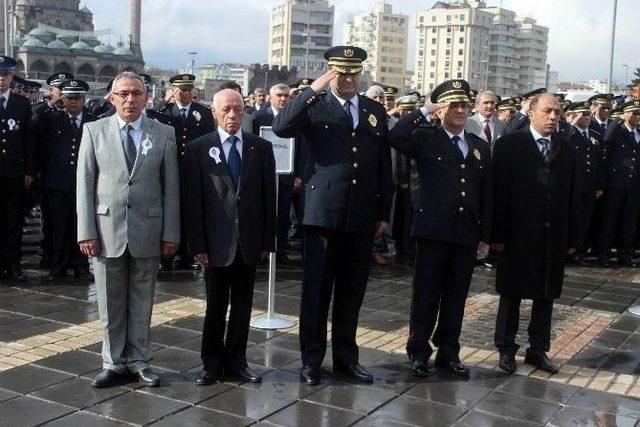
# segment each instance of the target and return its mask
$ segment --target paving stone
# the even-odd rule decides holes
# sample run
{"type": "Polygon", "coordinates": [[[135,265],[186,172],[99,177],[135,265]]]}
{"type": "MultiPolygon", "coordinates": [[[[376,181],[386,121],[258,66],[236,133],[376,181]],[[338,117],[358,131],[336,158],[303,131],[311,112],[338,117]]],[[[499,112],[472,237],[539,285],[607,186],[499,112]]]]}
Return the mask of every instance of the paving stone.
{"type": "Polygon", "coordinates": [[[213,426],[218,427],[237,427],[251,425],[255,420],[246,419],[219,412],[214,411],[198,407],[189,408],[167,417],[158,422],[153,424],[153,426],[162,427],[209,427],[213,426]]]}
{"type": "Polygon", "coordinates": [[[315,403],[322,404],[363,414],[369,413],[397,396],[395,393],[378,389],[359,387],[347,382],[346,384],[332,384],[306,397],[304,400],[315,403]]]}
{"type": "Polygon", "coordinates": [[[31,395],[45,400],[79,409],[83,409],[96,404],[110,399],[122,394],[129,392],[129,390],[119,387],[103,388],[99,389],[91,386],[91,381],[86,378],[78,377],[35,391],[31,395]]]}
{"type": "Polygon", "coordinates": [[[388,403],[372,414],[383,416],[401,422],[418,425],[441,426],[448,426],[454,423],[466,410],[453,406],[424,400],[401,396],[388,403]]]}
{"type": "Polygon", "coordinates": [[[0,389],[0,402],[2,402],[18,396],[19,396],[19,394],[11,391],[10,390],[0,389]]]}
{"type": "Polygon", "coordinates": [[[174,413],[187,406],[186,404],[177,401],[154,396],[147,394],[134,392],[122,395],[89,408],[88,411],[95,413],[107,418],[135,424],[147,424],[165,417],[170,414],[174,413]]]}
{"type": "Polygon", "coordinates": [[[300,359],[300,352],[298,351],[287,350],[282,348],[270,345],[268,340],[267,342],[260,345],[254,346],[248,349],[246,354],[248,362],[272,368],[280,368],[300,359]]]}
{"type": "Polygon", "coordinates": [[[630,336],[630,332],[611,329],[608,329],[601,333],[590,345],[596,347],[602,347],[606,348],[615,349],[621,346],[630,336]]]}
{"type": "Polygon", "coordinates": [[[320,384],[316,386],[309,386],[301,382],[299,378],[299,374],[289,371],[276,369],[267,373],[262,376],[262,382],[257,384],[253,383],[243,383],[241,387],[276,395],[281,394],[287,395],[297,399],[301,399],[311,394],[316,392],[321,388],[329,384],[329,380],[325,378],[321,380],[320,384]]]}
{"type": "Polygon", "coordinates": [[[200,352],[201,351],[202,343],[202,338],[203,337],[199,336],[198,337],[183,341],[173,345],[171,346],[173,347],[182,349],[196,352],[200,352]]]}
{"type": "Polygon", "coordinates": [[[615,351],[600,365],[600,369],[613,372],[625,374],[631,374],[635,375],[640,374],[640,355],[637,350],[633,351],[615,351]]]}
{"type": "Polygon", "coordinates": [[[631,418],[620,415],[591,410],[572,407],[564,407],[548,422],[547,426],[552,427],[563,427],[571,425],[577,426],[592,427],[614,426],[619,427],[631,427],[635,426],[638,420],[635,418],[631,418]]]}
{"type": "Polygon", "coordinates": [[[504,385],[498,390],[505,392],[557,403],[566,403],[579,389],[578,387],[530,378],[518,376],[504,385]]]}
{"type": "Polygon", "coordinates": [[[516,419],[483,412],[475,410],[471,411],[454,424],[457,427],[530,427],[539,426],[542,424],[538,424],[516,419]]]}
{"type": "Polygon", "coordinates": [[[291,404],[297,400],[294,397],[283,394],[276,394],[253,390],[246,388],[235,388],[231,390],[200,403],[198,406],[256,420],[262,419],[291,404]]]}
{"type": "Polygon", "coordinates": [[[501,416],[506,416],[526,421],[542,424],[546,423],[559,409],[560,405],[530,398],[523,396],[495,391],[477,405],[475,409],[501,416]]]}
{"type": "Polygon", "coordinates": [[[25,394],[71,378],[71,375],[51,370],[30,365],[24,365],[19,367],[2,372],[0,372],[0,388],[7,389],[18,393],[25,394]]]}
{"type": "Polygon", "coordinates": [[[151,328],[151,341],[167,346],[174,346],[179,343],[192,339],[201,337],[201,333],[189,329],[179,328],[161,325],[151,328]]]}
{"type": "Polygon", "coordinates": [[[72,350],[53,356],[35,362],[35,365],[57,370],[76,375],[82,375],[102,368],[102,360],[100,355],[91,352],[79,350],[72,350]]]}
{"type": "Polygon", "coordinates": [[[173,373],[160,375],[161,381],[159,387],[143,387],[138,390],[139,392],[164,397],[191,404],[196,404],[229,390],[234,387],[226,383],[215,383],[208,386],[200,386],[195,383],[195,377],[189,377],[173,373]]]}
{"type": "Polygon", "coordinates": [[[610,349],[600,347],[596,347],[588,346],[570,360],[571,364],[592,369],[596,369],[614,352],[610,349]]]}
{"type": "Polygon", "coordinates": [[[627,331],[633,332],[640,328],[640,317],[634,316],[630,314],[623,314],[612,324],[610,326],[611,330],[612,329],[627,331]]]}
{"type": "Polygon", "coordinates": [[[201,364],[201,357],[199,353],[175,348],[164,348],[153,353],[153,358],[151,362],[152,366],[160,367],[161,368],[178,372],[182,372],[201,364]]]}
{"type": "Polygon", "coordinates": [[[606,413],[621,415],[625,417],[640,418],[640,400],[599,391],[590,390],[586,389],[582,389],[571,398],[567,403],[568,405],[596,411],[606,413]]]}
{"type": "Polygon", "coordinates": [[[422,399],[434,402],[443,403],[467,410],[472,408],[478,402],[491,393],[491,389],[480,387],[462,382],[445,383],[441,382],[434,382],[430,383],[420,383],[403,395],[410,397],[422,399]]]}
{"type": "Polygon", "coordinates": [[[46,424],[47,427],[115,427],[128,426],[130,425],[118,421],[112,420],[93,414],[86,412],[75,412],[53,421],[46,424]]]}
{"type": "Polygon", "coordinates": [[[29,427],[44,423],[44,422],[58,418],[75,410],[72,408],[57,404],[40,400],[26,396],[20,396],[0,403],[0,418],[2,425],[14,427],[29,427]]]}
{"type": "Polygon", "coordinates": [[[350,426],[363,417],[361,415],[353,412],[312,403],[304,401],[298,401],[298,402],[267,418],[265,421],[279,426],[288,427],[295,427],[313,424],[318,425],[336,427],[350,426]]]}

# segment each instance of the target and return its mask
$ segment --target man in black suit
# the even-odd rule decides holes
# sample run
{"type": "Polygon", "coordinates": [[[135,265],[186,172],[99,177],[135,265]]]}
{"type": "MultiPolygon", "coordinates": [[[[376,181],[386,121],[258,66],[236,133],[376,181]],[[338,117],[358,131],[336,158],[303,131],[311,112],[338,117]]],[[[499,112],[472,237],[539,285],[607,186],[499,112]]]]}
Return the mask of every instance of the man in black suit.
{"type": "Polygon", "coordinates": [[[12,57],[0,56],[0,127],[2,134],[0,142],[0,279],[11,281],[26,281],[20,267],[25,191],[33,182],[37,171],[37,161],[35,147],[28,137],[28,128],[32,113],[29,101],[25,98],[11,92],[10,87],[16,62],[12,57]]]}
{"type": "Polygon", "coordinates": [[[84,106],[89,84],[80,80],[73,79],[63,81],[60,86],[64,110],[49,109],[32,120],[32,137],[44,148],[41,181],[51,218],[52,247],[50,279],[65,278],[68,266],[73,268],[75,277],[87,280],[92,279],[87,258],[83,256],[77,245],[76,192],[76,174],[78,153],[80,146],[83,124],[97,120],[84,106]]]}
{"type": "Polygon", "coordinates": [[[330,70],[314,81],[311,86],[303,91],[274,119],[273,130],[280,137],[303,137],[306,141],[305,167],[302,178],[305,186],[303,223],[304,227],[304,275],[301,300],[300,339],[302,358],[301,380],[312,385],[319,383],[319,371],[326,351],[328,310],[333,292],[332,336],[333,370],[360,381],[371,382],[373,377],[359,364],[359,353],[355,338],[359,313],[368,280],[374,234],[381,235],[388,226],[393,191],[390,150],[387,140],[387,115],[382,105],[357,93],[366,52],[360,48],[349,46],[337,46],[328,50],[325,54],[330,70]]]}
{"type": "Polygon", "coordinates": [[[438,368],[457,375],[467,376],[470,370],[459,361],[459,341],[466,299],[477,253],[488,248],[492,206],[491,153],[489,144],[476,135],[464,130],[471,104],[468,81],[450,80],[437,85],[431,93],[431,111],[423,107],[402,118],[390,132],[389,139],[393,148],[417,161],[419,173],[420,192],[412,223],[412,237],[417,239],[417,245],[410,324],[410,334],[406,348],[411,362],[411,369],[417,376],[427,376],[430,372],[428,361],[432,353],[429,339],[439,348],[435,362],[438,368]],[[442,125],[437,127],[420,127],[432,111],[436,111],[442,125]]]}
{"type": "Polygon", "coordinates": [[[249,382],[260,382],[261,378],[247,366],[246,348],[257,262],[274,250],[275,224],[275,160],[270,143],[240,129],[244,109],[242,95],[227,88],[214,96],[212,109],[219,126],[217,130],[195,140],[186,148],[184,179],[184,188],[190,189],[184,193],[188,245],[198,262],[205,267],[207,306],[202,341],[203,370],[197,380],[198,384],[205,385],[213,383],[225,371],[249,382]],[[231,305],[228,327],[225,340],[225,320],[229,301],[231,305]]]}
{"type": "MultiPolygon", "coordinates": [[[[287,257],[288,234],[291,223],[290,214],[293,196],[294,186],[294,180],[297,170],[288,175],[280,175],[278,178],[278,219],[276,250],[276,261],[281,264],[292,264],[293,262],[287,257]]],[[[271,87],[269,93],[269,102],[260,110],[254,114],[253,123],[253,131],[254,135],[259,135],[260,127],[265,126],[272,126],[274,119],[283,109],[289,100],[290,88],[285,84],[280,83],[271,87]]],[[[294,156],[294,165],[298,164],[296,160],[298,156],[294,156]]],[[[298,151],[298,144],[295,144],[296,155],[298,151]]]]}
{"type": "Polygon", "coordinates": [[[530,347],[526,351],[525,362],[549,373],[557,373],[558,369],[546,355],[550,347],[551,321],[553,300],[561,296],[564,274],[565,254],[573,252],[577,231],[581,188],[574,147],[566,140],[558,136],[556,131],[561,112],[560,104],[552,94],[543,94],[532,97],[529,109],[530,125],[522,131],[503,136],[497,143],[493,153],[494,206],[492,228],[492,247],[501,254],[497,264],[496,287],[500,297],[494,341],[500,353],[499,367],[510,374],[516,371],[515,355],[519,347],[515,342],[519,324],[519,311],[522,298],[533,300],[531,319],[528,330],[530,347]]]}
{"type": "Polygon", "coordinates": [[[546,92],[546,88],[538,88],[522,95],[521,98],[520,110],[515,114],[511,121],[508,122],[507,126],[504,131],[503,135],[504,135],[528,128],[530,122],[528,114],[530,100],[535,96],[546,92]]]}
{"type": "MultiPolygon", "coordinates": [[[[181,178],[185,171],[186,165],[184,160],[188,143],[202,136],[211,132],[215,129],[214,119],[211,112],[206,106],[192,101],[192,91],[196,78],[193,74],[180,74],[170,78],[170,83],[173,87],[173,100],[157,110],[158,112],[171,117],[176,136],[178,163],[181,178]]],[[[192,259],[193,255],[188,253],[186,243],[181,243],[177,253],[180,257],[179,267],[183,269],[190,269],[194,268],[192,259]]],[[[168,258],[162,261],[161,271],[171,271],[173,266],[173,258],[168,258]]],[[[186,232],[184,220],[186,214],[183,209],[181,216],[181,223],[182,233],[186,232]]],[[[182,193],[190,191],[188,187],[182,186],[182,193]]]]}
{"type": "Polygon", "coordinates": [[[607,148],[607,154],[604,163],[605,186],[602,219],[599,244],[600,253],[599,260],[603,267],[610,267],[610,249],[617,235],[617,251],[619,265],[626,267],[632,267],[636,265],[631,260],[633,244],[636,234],[638,217],[640,213],[640,174],[636,165],[640,165],[640,132],[638,128],[640,120],[640,101],[630,101],[622,105],[623,112],[621,124],[616,126],[612,125],[604,144],[607,148]]]}

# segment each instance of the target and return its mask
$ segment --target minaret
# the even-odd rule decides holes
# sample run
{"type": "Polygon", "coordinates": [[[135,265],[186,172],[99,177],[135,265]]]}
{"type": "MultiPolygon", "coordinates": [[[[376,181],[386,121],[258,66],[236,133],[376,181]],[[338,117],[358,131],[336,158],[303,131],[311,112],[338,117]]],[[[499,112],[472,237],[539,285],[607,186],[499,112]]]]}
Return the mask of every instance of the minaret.
{"type": "Polygon", "coordinates": [[[141,0],[131,0],[131,43],[130,50],[138,57],[142,58],[141,45],[141,0]]]}

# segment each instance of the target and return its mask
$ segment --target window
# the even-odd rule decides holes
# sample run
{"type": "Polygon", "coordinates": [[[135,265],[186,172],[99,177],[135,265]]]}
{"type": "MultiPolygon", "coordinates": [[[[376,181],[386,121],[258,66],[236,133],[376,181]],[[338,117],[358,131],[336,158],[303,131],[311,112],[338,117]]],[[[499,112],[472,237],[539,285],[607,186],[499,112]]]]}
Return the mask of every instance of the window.
{"type": "Polygon", "coordinates": [[[459,29],[460,32],[464,32],[465,31],[465,27],[464,26],[460,26],[459,29]]]}
{"type": "Polygon", "coordinates": [[[459,49],[458,51],[458,55],[462,55],[461,56],[465,53],[463,53],[463,49],[459,49]]]}
{"type": "Polygon", "coordinates": [[[436,38],[432,38],[431,41],[432,44],[436,44],[436,40],[438,40],[436,38]]]}
{"type": "Polygon", "coordinates": [[[445,54],[446,56],[450,56],[451,52],[448,48],[445,52],[445,54]]]}
{"type": "Polygon", "coordinates": [[[430,78],[435,78],[435,73],[434,72],[430,72],[430,78]]]}
{"type": "Polygon", "coordinates": [[[435,61],[431,61],[430,64],[431,67],[435,67],[436,66],[436,62],[435,61]]]}
{"type": "Polygon", "coordinates": [[[458,72],[457,74],[457,78],[459,79],[462,78],[462,72],[458,72]]]}
{"type": "Polygon", "coordinates": [[[449,37],[447,39],[446,37],[446,42],[447,46],[449,44],[451,44],[451,38],[449,37]]]}
{"type": "Polygon", "coordinates": [[[446,21],[449,22],[451,21],[451,15],[446,15],[446,21]]]}
{"type": "Polygon", "coordinates": [[[422,23],[424,22],[424,16],[420,16],[419,22],[422,23]]]}
{"type": "Polygon", "coordinates": [[[431,50],[431,55],[434,56],[436,55],[436,50],[431,50]]]}
{"type": "Polygon", "coordinates": [[[463,65],[463,61],[458,61],[457,65],[459,66],[457,67],[462,67],[463,65]]]}
{"type": "Polygon", "coordinates": [[[459,43],[462,44],[464,43],[464,37],[460,37],[459,39],[459,43]]]}
{"type": "Polygon", "coordinates": [[[435,34],[437,30],[436,27],[432,27],[432,33],[434,33],[435,34]]]}
{"type": "Polygon", "coordinates": [[[449,73],[447,72],[444,73],[444,78],[447,79],[449,79],[449,73]]]}
{"type": "Polygon", "coordinates": [[[432,16],[432,22],[435,22],[436,20],[436,16],[432,16]]]}

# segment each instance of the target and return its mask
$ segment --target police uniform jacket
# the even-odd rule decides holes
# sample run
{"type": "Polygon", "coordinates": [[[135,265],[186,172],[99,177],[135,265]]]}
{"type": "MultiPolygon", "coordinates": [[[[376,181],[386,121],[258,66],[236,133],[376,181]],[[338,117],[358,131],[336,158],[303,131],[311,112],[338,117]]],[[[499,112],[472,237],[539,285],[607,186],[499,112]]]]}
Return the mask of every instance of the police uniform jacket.
{"type": "Polygon", "coordinates": [[[302,177],[305,184],[303,224],[356,233],[373,233],[377,221],[389,221],[393,191],[390,149],[387,140],[387,115],[382,105],[358,94],[359,122],[355,129],[337,98],[331,93],[317,94],[309,87],[287,104],[274,121],[273,130],[279,137],[296,137],[299,133],[305,140],[305,162],[302,177]]]}
{"type": "Polygon", "coordinates": [[[82,113],[80,129],[76,129],[71,125],[68,112],[60,110],[54,110],[35,119],[33,125],[39,129],[38,136],[44,141],[40,145],[44,147],[41,183],[43,187],[68,192],[74,193],[76,189],[76,171],[82,131],[84,123],[92,122],[98,119],[85,108],[82,113]]]}
{"type": "Polygon", "coordinates": [[[390,132],[389,139],[392,147],[414,159],[417,163],[419,173],[420,191],[412,225],[412,237],[459,244],[476,248],[479,240],[490,242],[490,236],[492,200],[491,155],[489,144],[474,134],[464,132],[469,149],[466,159],[451,141],[443,127],[418,127],[427,120],[419,109],[398,122],[390,132]]]}
{"type": "Polygon", "coordinates": [[[518,131],[529,126],[530,122],[528,115],[522,113],[522,112],[518,111],[507,125],[504,131],[504,135],[518,131]]]}
{"type": "Polygon", "coordinates": [[[37,171],[36,147],[31,138],[28,138],[29,126],[32,112],[30,103],[25,97],[12,93],[8,97],[5,110],[0,113],[0,178],[22,178],[25,174],[34,175],[37,171]]]}
{"type": "Polygon", "coordinates": [[[629,191],[640,191],[640,144],[636,143],[634,137],[629,131],[622,121],[621,124],[613,127],[608,139],[604,143],[607,147],[607,155],[604,161],[605,184],[607,188],[610,188],[629,191]]]}
{"type": "Polygon", "coordinates": [[[589,133],[589,139],[585,138],[575,126],[570,134],[569,139],[570,143],[575,147],[578,170],[581,175],[582,191],[582,195],[595,195],[596,192],[603,190],[604,184],[603,177],[602,164],[600,145],[597,139],[589,133]]]}
{"type": "Polygon", "coordinates": [[[158,109],[158,112],[172,117],[176,136],[178,160],[180,164],[186,153],[186,145],[193,140],[213,131],[215,128],[213,117],[211,112],[207,107],[195,102],[191,102],[188,111],[188,116],[184,123],[180,118],[180,107],[175,103],[168,103],[158,109]]]}

